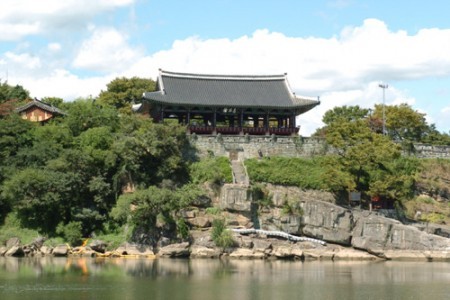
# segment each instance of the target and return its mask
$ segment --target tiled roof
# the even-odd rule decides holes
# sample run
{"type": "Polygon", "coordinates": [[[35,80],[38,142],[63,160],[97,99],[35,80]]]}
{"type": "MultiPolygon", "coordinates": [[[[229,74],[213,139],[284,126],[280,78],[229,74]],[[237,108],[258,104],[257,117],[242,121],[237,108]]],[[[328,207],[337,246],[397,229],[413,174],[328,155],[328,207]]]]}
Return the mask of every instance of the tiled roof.
{"type": "Polygon", "coordinates": [[[287,81],[286,74],[280,75],[264,75],[252,76],[234,75],[230,76],[224,75],[207,75],[193,74],[169,72],[161,70],[158,80],[158,84],[159,90],[155,92],[148,92],[144,93],[144,98],[150,101],[155,102],[172,105],[203,106],[216,107],[248,107],[271,108],[282,108],[299,109],[303,112],[308,110],[321,103],[315,100],[297,97],[291,92],[287,81]]]}
{"type": "Polygon", "coordinates": [[[25,111],[34,106],[36,106],[46,111],[58,114],[65,115],[65,112],[55,107],[35,98],[34,100],[28,103],[23,106],[16,108],[17,113],[18,112],[22,112],[25,111]]]}

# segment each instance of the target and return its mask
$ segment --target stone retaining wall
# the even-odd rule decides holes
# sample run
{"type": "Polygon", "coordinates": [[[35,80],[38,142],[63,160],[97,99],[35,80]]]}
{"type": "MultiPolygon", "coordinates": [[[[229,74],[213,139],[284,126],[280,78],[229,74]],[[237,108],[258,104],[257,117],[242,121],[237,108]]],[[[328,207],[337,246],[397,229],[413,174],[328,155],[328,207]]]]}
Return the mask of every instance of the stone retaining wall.
{"type": "MultiPolygon", "coordinates": [[[[253,136],[249,135],[233,136],[228,136],[219,134],[215,135],[200,135],[192,134],[190,137],[191,144],[197,149],[197,154],[202,157],[212,154],[216,156],[226,156],[232,159],[245,160],[245,159],[270,156],[299,157],[308,157],[327,154],[332,152],[332,148],[326,144],[323,139],[307,137],[294,136],[253,136]]],[[[450,146],[436,146],[420,144],[415,144],[413,154],[420,158],[446,158],[450,159],[450,146]]]]}

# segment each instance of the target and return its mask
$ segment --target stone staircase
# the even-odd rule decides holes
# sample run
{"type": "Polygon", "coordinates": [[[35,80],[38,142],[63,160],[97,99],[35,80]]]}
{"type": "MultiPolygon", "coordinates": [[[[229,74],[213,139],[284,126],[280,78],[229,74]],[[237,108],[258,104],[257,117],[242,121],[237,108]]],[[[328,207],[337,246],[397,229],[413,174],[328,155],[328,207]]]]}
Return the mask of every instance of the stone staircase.
{"type": "Polygon", "coordinates": [[[249,178],[248,178],[246,170],[242,162],[238,160],[232,160],[231,163],[232,170],[233,174],[234,184],[238,184],[248,186],[249,184],[249,178]]]}

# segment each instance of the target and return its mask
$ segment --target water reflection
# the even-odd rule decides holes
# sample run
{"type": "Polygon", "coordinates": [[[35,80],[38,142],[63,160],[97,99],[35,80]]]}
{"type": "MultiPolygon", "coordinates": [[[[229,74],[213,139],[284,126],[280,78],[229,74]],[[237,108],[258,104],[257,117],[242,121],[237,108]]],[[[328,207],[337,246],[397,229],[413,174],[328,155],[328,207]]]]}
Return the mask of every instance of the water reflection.
{"type": "Polygon", "coordinates": [[[284,299],[290,297],[297,299],[357,299],[361,298],[374,299],[415,299],[428,298],[443,299],[450,294],[450,263],[360,262],[306,262],[243,260],[197,260],[98,258],[47,258],[0,258],[0,299],[110,299],[197,299],[284,299]]]}

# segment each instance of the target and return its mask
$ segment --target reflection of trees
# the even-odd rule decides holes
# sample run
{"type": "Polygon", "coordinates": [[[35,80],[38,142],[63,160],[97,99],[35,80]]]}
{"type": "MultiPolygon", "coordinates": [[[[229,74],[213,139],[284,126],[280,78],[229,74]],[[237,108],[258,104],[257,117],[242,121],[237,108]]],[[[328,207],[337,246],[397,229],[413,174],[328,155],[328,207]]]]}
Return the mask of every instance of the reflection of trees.
{"type": "Polygon", "coordinates": [[[127,268],[127,273],[132,276],[139,277],[151,277],[149,278],[164,277],[176,278],[179,277],[188,277],[194,273],[191,267],[190,260],[186,259],[167,259],[145,260],[138,259],[138,260],[126,261],[129,266],[127,268]]]}

